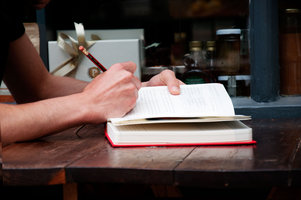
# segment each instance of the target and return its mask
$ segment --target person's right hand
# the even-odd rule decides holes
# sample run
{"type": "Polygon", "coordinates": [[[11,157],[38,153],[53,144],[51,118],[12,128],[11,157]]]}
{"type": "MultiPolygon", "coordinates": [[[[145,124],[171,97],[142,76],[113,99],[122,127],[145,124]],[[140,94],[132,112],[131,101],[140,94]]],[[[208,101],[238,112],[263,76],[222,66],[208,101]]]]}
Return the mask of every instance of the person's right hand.
{"type": "Polygon", "coordinates": [[[85,98],[86,105],[83,105],[88,109],[87,122],[92,123],[96,123],[105,122],[108,118],[117,117],[121,117],[131,110],[135,106],[138,95],[138,91],[141,87],[141,83],[139,79],[133,74],[136,69],[135,63],[131,62],[125,62],[112,65],[107,71],[102,74],[98,76],[90,83],[86,86],[83,92],[83,98],[85,98]]]}

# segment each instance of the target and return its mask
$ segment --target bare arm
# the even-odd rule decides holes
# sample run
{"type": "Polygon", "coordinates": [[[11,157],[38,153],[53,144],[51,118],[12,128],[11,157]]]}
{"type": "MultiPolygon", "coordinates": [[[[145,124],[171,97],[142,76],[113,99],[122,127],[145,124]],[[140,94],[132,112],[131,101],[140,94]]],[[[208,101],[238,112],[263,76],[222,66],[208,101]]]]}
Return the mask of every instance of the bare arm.
{"type": "Polygon", "coordinates": [[[137,92],[141,85],[140,81],[133,75],[137,65],[131,62],[116,64],[110,67],[108,71],[96,77],[90,84],[70,78],[53,76],[48,73],[41,60],[25,34],[23,36],[10,44],[8,64],[4,79],[18,103],[23,103],[18,105],[12,105],[0,104],[0,117],[2,142],[5,143],[28,140],[42,136],[83,123],[98,123],[105,122],[107,118],[115,116],[122,116],[134,107],[137,97],[137,92]]]}
{"type": "MultiPolygon", "coordinates": [[[[90,83],[80,81],[66,77],[56,77],[49,74],[39,56],[25,34],[22,37],[10,44],[8,64],[4,79],[7,85],[17,101],[20,105],[14,105],[0,104],[0,120],[2,141],[4,144],[18,141],[30,140],[74,126],[86,123],[98,123],[105,122],[107,118],[114,117],[121,117],[135,106],[138,91],[141,87],[141,83],[133,74],[136,68],[135,64],[131,62],[115,64],[107,71],[97,77],[90,83]]],[[[171,88],[177,87],[180,83],[171,71],[167,71],[162,74],[156,76],[149,81],[143,84],[144,86],[167,85],[171,88]]]]}
{"type": "Polygon", "coordinates": [[[82,92],[70,95],[38,101],[32,103],[28,103],[17,105],[12,105],[0,104],[0,115],[2,140],[3,144],[19,141],[29,140],[62,130],[70,127],[84,123],[98,123],[105,122],[108,117],[118,117],[122,116],[134,107],[136,102],[138,90],[140,87],[140,82],[129,70],[136,69],[133,63],[114,64],[108,71],[94,79],[82,92]]]}
{"type": "MultiPolygon", "coordinates": [[[[26,35],[24,35],[18,40],[12,43],[10,50],[10,57],[8,63],[9,67],[6,72],[6,75],[4,79],[10,90],[18,103],[22,103],[35,101],[50,98],[68,95],[81,92],[88,83],[86,82],[67,77],[62,77],[54,76],[48,73],[41,59],[26,35]]],[[[184,83],[175,78],[174,72],[166,70],[154,77],[150,81],[142,83],[142,86],[150,86],[167,85],[172,94],[180,94],[179,85],[184,83]]]]}
{"type": "Polygon", "coordinates": [[[72,96],[62,97],[36,102],[17,105],[0,104],[1,135],[3,144],[19,141],[31,140],[42,136],[74,126],[80,123],[85,117],[85,109],[77,109],[81,107],[80,102],[76,95],[70,95],[72,96]]]}
{"type": "Polygon", "coordinates": [[[9,51],[8,66],[5,75],[4,80],[14,97],[18,103],[23,103],[36,101],[38,100],[67,95],[79,92],[81,92],[88,83],[81,81],[77,80],[67,77],[59,77],[49,74],[42,61],[26,34],[24,34],[21,38],[11,43],[9,51]]]}

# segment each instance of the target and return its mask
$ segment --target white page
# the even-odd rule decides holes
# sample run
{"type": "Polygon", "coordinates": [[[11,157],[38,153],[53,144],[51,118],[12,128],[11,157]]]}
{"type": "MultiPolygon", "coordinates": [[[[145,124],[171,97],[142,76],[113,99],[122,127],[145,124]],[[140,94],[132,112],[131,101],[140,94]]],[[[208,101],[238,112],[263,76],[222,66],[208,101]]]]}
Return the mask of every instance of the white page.
{"type": "Polygon", "coordinates": [[[218,142],[227,142],[248,141],[252,141],[252,129],[247,126],[239,121],[230,121],[224,122],[196,123],[174,124],[172,126],[169,124],[136,125],[132,126],[115,126],[108,122],[108,132],[109,136],[114,142],[118,143],[126,142],[124,143],[131,144],[140,143],[144,144],[151,143],[195,143],[218,142]]]}
{"type": "Polygon", "coordinates": [[[127,120],[149,118],[176,117],[195,117],[218,116],[235,116],[233,105],[231,99],[222,84],[216,83],[211,84],[182,85],[181,86],[181,95],[171,95],[166,86],[148,87],[144,87],[139,90],[138,97],[135,108],[122,118],[118,118],[108,119],[113,122],[127,120]]]}

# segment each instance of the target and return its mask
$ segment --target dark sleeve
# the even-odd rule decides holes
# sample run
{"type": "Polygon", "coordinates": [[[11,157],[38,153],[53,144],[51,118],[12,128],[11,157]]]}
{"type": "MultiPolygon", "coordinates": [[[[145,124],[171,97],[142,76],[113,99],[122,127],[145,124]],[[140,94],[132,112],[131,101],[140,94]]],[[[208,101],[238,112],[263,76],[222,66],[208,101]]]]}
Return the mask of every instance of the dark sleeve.
{"type": "Polygon", "coordinates": [[[25,32],[25,29],[22,22],[18,19],[13,16],[9,16],[11,15],[3,10],[1,13],[0,11],[0,22],[2,27],[6,27],[2,30],[1,29],[0,37],[3,39],[2,48],[0,48],[0,83],[1,83],[5,70],[5,68],[7,60],[8,53],[9,43],[17,39],[22,36],[25,32]]]}
{"type": "Polygon", "coordinates": [[[2,13],[4,22],[7,31],[6,32],[7,38],[9,42],[13,41],[20,37],[24,34],[25,30],[25,29],[22,22],[17,18],[9,16],[8,14],[2,13]]]}

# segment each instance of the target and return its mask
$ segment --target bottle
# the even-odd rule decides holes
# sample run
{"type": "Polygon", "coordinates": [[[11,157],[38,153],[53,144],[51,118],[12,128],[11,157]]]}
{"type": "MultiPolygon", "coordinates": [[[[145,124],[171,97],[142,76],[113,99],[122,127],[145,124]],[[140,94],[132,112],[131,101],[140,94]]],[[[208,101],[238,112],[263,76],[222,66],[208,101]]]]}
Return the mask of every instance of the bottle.
{"type": "Polygon", "coordinates": [[[190,47],[190,53],[184,55],[184,60],[183,60],[186,70],[183,75],[183,82],[187,84],[200,84],[210,82],[208,74],[202,70],[206,67],[206,66],[204,54],[203,54],[201,46],[201,41],[191,41],[189,45],[190,47]]]}
{"type": "Polygon", "coordinates": [[[280,70],[280,94],[285,95],[301,95],[301,9],[291,9],[285,9],[280,18],[280,35],[279,46],[280,70]]]}

